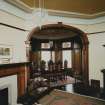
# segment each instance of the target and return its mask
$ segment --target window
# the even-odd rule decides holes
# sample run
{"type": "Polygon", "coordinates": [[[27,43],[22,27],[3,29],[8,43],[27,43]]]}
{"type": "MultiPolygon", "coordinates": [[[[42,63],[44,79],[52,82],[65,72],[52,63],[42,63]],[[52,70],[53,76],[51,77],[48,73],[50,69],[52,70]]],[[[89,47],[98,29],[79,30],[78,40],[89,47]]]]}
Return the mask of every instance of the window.
{"type": "Polygon", "coordinates": [[[63,67],[64,65],[64,61],[67,60],[68,64],[68,68],[71,68],[71,60],[72,62],[71,55],[71,50],[62,50],[63,62],[63,67]]]}
{"type": "Polygon", "coordinates": [[[41,49],[49,49],[50,48],[50,44],[48,43],[41,43],[41,49]]]}
{"type": "Polygon", "coordinates": [[[63,42],[62,44],[62,48],[70,48],[71,46],[71,42],[63,42]]]}
{"type": "Polygon", "coordinates": [[[41,51],[41,60],[44,60],[46,63],[46,69],[48,66],[48,61],[52,59],[54,63],[55,59],[55,55],[54,51],[50,52],[52,51],[41,51]]]}

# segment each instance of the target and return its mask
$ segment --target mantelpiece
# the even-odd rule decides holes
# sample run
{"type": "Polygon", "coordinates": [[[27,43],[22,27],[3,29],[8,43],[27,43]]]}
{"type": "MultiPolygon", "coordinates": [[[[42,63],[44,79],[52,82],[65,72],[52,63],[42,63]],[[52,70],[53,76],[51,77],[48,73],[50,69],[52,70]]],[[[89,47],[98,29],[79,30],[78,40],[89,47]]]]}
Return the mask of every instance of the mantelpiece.
{"type": "Polygon", "coordinates": [[[29,63],[30,62],[21,62],[19,63],[15,63],[5,64],[1,64],[0,67],[0,77],[4,77],[12,75],[17,75],[17,81],[18,93],[18,97],[22,95],[26,92],[27,84],[27,82],[29,78],[29,65],[28,67],[29,63]]]}

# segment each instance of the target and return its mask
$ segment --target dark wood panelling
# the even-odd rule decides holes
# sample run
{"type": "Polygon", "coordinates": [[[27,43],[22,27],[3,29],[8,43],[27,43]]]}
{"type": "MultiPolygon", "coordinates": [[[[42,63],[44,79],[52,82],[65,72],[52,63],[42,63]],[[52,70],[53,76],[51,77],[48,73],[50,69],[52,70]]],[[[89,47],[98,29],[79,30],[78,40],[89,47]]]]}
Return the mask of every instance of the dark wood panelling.
{"type": "MultiPolygon", "coordinates": [[[[61,40],[62,32],[64,37],[66,33],[68,37],[69,40],[69,38],[73,40],[71,40],[72,42],[72,48],[71,46],[72,54],[72,68],[75,72],[76,69],[81,75],[82,73],[82,79],[84,83],[84,84],[88,85],[89,81],[89,70],[87,69],[89,69],[88,65],[89,67],[88,62],[88,44],[89,44],[87,36],[85,33],[77,28],[71,26],[65,25],[60,22],[57,23],[59,24],[47,24],[42,26],[41,29],[39,28],[38,27],[33,29],[29,35],[27,40],[31,42],[29,43],[32,43],[32,39],[37,38],[39,38],[36,36],[40,36],[42,34],[44,38],[44,35],[49,37],[50,36],[52,35],[53,37],[54,38],[56,37],[56,33],[59,37],[59,40],[61,40]],[[76,33],[76,37],[74,34],[74,36],[70,36],[72,35],[68,32],[71,32],[76,33]]],[[[59,50],[55,50],[56,55],[55,58],[57,61],[59,57],[60,58],[61,58],[60,60],[62,61],[61,55],[62,55],[60,52],[61,49],[57,49],[59,50]]],[[[32,56],[31,53],[30,56],[32,56]]],[[[54,40],[55,40],[55,39],[51,39],[54,40]]],[[[60,45],[59,43],[58,45],[60,45]]],[[[49,38],[48,39],[49,41],[49,38]]]]}

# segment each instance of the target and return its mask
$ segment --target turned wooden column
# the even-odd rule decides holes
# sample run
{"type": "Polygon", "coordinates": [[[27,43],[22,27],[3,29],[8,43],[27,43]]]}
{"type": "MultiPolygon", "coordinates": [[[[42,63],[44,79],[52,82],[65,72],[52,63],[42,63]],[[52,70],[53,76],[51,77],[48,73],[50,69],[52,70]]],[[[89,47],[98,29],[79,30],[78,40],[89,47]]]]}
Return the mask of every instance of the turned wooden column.
{"type": "Polygon", "coordinates": [[[104,91],[105,93],[105,69],[101,70],[101,71],[103,74],[103,81],[104,91]]]}

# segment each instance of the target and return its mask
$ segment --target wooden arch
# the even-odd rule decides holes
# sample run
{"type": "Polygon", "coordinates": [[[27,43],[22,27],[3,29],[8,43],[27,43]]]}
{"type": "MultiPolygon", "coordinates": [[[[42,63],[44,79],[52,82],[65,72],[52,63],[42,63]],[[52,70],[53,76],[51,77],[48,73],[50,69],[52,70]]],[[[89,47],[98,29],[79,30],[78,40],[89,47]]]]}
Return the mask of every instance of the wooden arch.
{"type": "Polygon", "coordinates": [[[40,35],[43,31],[45,35],[46,34],[49,35],[49,33],[54,35],[59,34],[59,35],[62,34],[59,30],[60,28],[61,30],[64,29],[69,30],[74,32],[78,34],[76,35],[79,36],[82,42],[82,54],[81,52],[82,56],[81,54],[82,58],[82,65],[81,70],[82,68],[83,76],[84,80],[83,80],[85,84],[88,84],[89,80],[89,76],[87,75],[89,75],[88,64],[89,66],[88,61],[88,43],[89,45],[88,39],[86,33],[85,33],[79,29],[68,25],[65,25],[60,22],[57,23],[59,24],[51,24],[43,25],[41,28],[41,29],[38,27],[34,28],[29,34],[27,40],[27,41],[31,41],[31,38],[36,35],[40,35]],[[52,29],[53,29],[52,31],[48,31],[52,29]],[[54,31],[55,29],[55,33],[54,31]]]}

